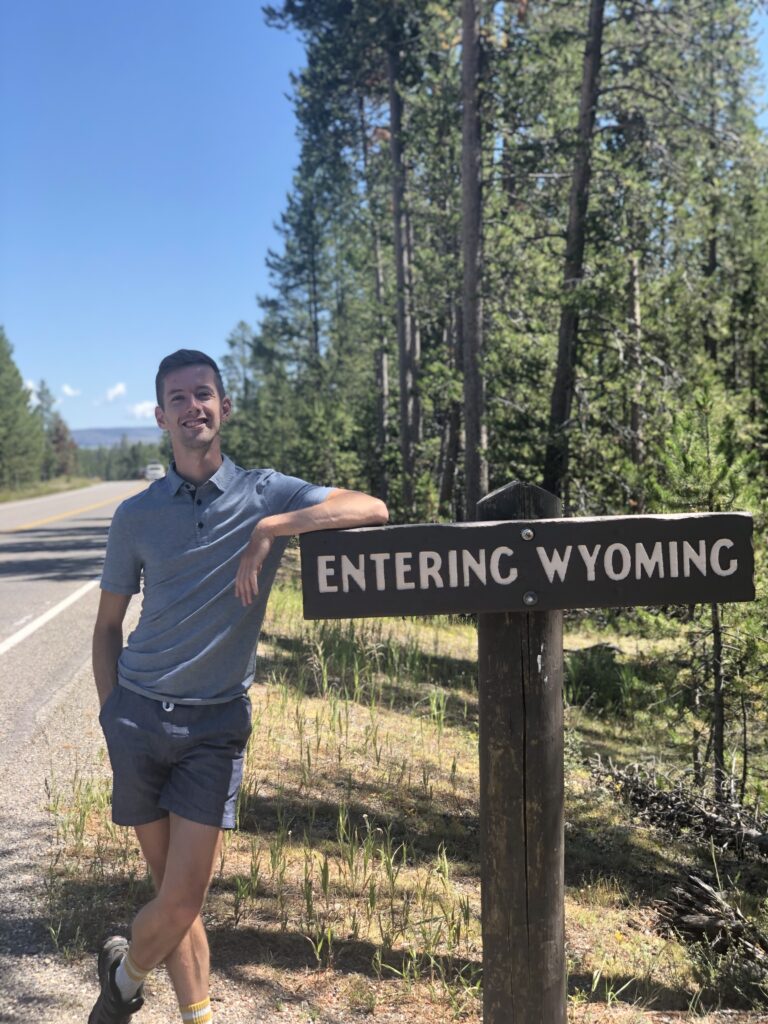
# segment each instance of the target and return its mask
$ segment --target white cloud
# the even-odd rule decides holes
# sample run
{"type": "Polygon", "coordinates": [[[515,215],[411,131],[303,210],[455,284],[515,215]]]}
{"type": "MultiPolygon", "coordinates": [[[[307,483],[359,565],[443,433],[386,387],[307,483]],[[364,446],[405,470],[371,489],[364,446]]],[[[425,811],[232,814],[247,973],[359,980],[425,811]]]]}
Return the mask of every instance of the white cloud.
{"type": "Polygon", "coordinates": [[[37,389],[37,384],[31,380],[26,380],[24,383],[25,389],[29,392],[29,396],[30,405],[34,407],[39,404],[39,401],[37,389]]]}
{"type": "Polygon", "coordinates": [[[65,383],[62,386],[61,390],[64,396],[70,398],[79,396],[81,394],[80,390],[74,389],[70,385],[65,383]]]}
{"type": "Polygon", "coordinates": [[[145,401],[129,406],[129,411],[134,418],[140,420],[149,419],[154,420],[154,412],[156,405],[154,401],[145,401]]]}
{"type": "Polygon", "coordinates": [[[119,382],[107,390],[106,395],[107,401],[111,402],[118,397],[124,395],[126,392],[126,386],[123,382],[119,382]]]}

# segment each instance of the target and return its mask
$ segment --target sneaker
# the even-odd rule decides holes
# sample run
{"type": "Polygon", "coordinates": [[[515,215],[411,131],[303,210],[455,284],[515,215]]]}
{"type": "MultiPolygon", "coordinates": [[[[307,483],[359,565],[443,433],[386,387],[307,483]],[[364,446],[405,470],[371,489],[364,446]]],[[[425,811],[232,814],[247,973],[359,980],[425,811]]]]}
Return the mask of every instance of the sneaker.
{"type": "Polygon", "coordinates": [[[106,940],[99,954],[98,961],[98,973],[101,986],[101,992],[88,1018],[88,1024],[128,1024],[130,1016],[138,1011],[143,1005],[144,1001],[141,987],[134,997],[128,1000],[122,998],[114,979],[116,970],[128,949],[128,942],[123,936],[114,936],[106,940]]]}

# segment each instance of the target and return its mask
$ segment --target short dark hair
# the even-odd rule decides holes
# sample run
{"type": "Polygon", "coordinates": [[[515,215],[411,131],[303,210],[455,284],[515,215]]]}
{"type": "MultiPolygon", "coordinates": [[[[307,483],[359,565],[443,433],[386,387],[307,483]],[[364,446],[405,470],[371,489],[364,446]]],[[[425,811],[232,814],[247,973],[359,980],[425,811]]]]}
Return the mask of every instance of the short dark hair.
{"type": "Polygon", "coordinates": [[[209,366],[214,372],[215,383],[220,398],[225,398],[225,388],[220,371],[215,361],[203,352],[196,350],[180,349],[175,352],[163,358],[159,366],[155,381],[157,404],[163,409],[163,393],[165,377],[171,372],[186,366],[202,365],[209,366]]]}

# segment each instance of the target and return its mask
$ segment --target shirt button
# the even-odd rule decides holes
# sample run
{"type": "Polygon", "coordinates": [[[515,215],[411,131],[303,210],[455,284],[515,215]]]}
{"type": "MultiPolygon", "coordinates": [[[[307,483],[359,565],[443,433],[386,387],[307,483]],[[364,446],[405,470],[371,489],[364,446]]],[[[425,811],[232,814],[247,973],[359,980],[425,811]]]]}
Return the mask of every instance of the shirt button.
{"type": "Polygon", "coordinates": [[[196,501],[196,503],[199,507],[202,503],[202,500],[198,498],[196,501]]]}
{"type": "Polygon", "coordinates": [[[203,522],[198,522],[197,524],[198,528],[203,528],[203,522]]]}

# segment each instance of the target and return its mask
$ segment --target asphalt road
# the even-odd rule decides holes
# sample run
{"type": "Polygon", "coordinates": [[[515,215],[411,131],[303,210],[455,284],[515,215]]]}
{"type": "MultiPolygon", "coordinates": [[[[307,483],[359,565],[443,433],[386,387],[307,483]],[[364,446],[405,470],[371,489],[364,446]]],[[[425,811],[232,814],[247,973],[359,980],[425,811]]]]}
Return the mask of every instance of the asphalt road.
{"type": "MultiPolygon", "coordinates": [[[[94,955],[69,957],[56,952],[46,913],[45,884],[54,850],[48,791],[66,793],[74,779],[108,775],[90,663],[91,634],[99,596],[98,581],[110,519],[119,502],[145,485],[127,482],[101,485],[68,494],[0,506],[0,1024],[84,1024],[98,992],[94,955]]],[[[253,984],[240,976],[239,965],[215,965],[212,977],[216,1021],[226,1024],[273,1024],[277,1006],[283,1024],[299,1024],[309,1019],[304,994],[285,991],[282,982],[253,984]]],[[[158,968],[147,987],[150,998],[137,1019],[144,1024],[166,1024],[179,1018],[175,995],[165,972],[158,968]]],[[[140,597],[132,599],[123,628],[127,636],[138,618],[140,597]]],[[[311,1017],[325,1024],[341,1024],[337,1014],[330,1012],[311,1017]]]]}
{"type": "Polygon", "coordinates": [[[93,622],[98,601],[98,582],[111,515],[121,500],[145,486],[139,482],[113,482],[63,494],[0,505],[0,741],[0,768],[15,748],[29,740],[31,722],[44,704],[56,698],[58,690],[67,683],[88,655],[93,622]]]}
{"type": "MultiPolygon", "coordinates": [[[[72,973],[57,969],[50,956],[51,944],[41,900],[50,840],[46,789],[69,783],[75,771],[86,770],[102,744],[96,720],[96,701],[90,671],[90,641],[99,596],[98,581],[111,516],[121,500],[145,486],[142,482],[106,483],[58,495],[0,505],[0,1020],[39,1022],[70,1019],[61,1009],[70,1007],[75,1021],[84,1019],[82,1007],[93,995],[72,973]]],[[[129,629],[140,602],[134,598],[128,616],[129,629]]]]}

